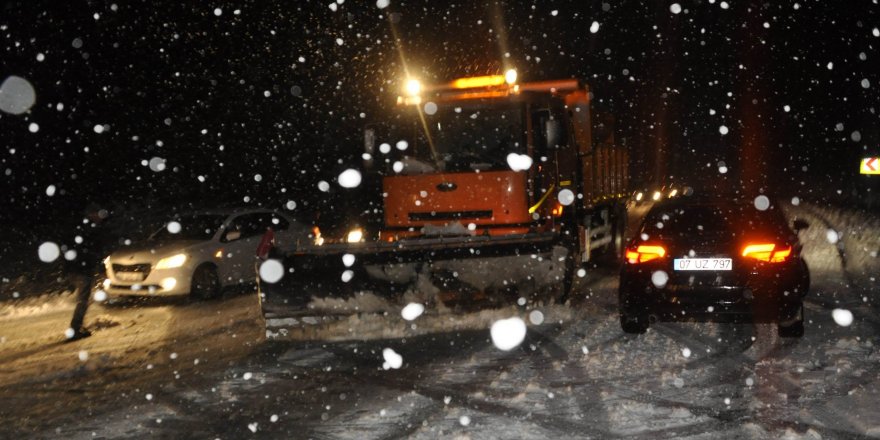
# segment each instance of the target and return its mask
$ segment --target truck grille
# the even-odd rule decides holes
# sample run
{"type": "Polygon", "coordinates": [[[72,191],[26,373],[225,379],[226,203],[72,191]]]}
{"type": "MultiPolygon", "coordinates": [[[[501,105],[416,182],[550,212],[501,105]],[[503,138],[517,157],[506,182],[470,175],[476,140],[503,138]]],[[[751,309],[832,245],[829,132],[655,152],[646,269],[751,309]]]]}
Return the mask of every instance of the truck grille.
{"type": "Polygon", "coordinates": [[[468,219],[493,218],[493,212],[490,210],[476,210],[472,211],[463,211],[441,212],[437,212],[409,213],[409,220],[412,221],[447,220],[468,219]]]}

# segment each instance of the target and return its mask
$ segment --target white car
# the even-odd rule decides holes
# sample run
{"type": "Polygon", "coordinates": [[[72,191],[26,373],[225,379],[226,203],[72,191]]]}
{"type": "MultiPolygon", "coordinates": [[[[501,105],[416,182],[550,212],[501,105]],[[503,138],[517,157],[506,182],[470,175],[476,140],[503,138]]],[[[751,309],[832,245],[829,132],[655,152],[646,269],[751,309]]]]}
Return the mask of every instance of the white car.
{"type": "Polygon", "coordinates": [[[202,299],[217,296],[223,287],[256,281],[257,249],[268,228],[273,230],[276,243],[308,239],[309,228],[278,212],[251,209],[242,211],[220,211],[195,213],[178,217],[153,234],[146,242],[116,250],[104,260],[106,278],[103,282],[103,288],[110,298],[133,296],[172,296],[189,295],[202,299]]]}

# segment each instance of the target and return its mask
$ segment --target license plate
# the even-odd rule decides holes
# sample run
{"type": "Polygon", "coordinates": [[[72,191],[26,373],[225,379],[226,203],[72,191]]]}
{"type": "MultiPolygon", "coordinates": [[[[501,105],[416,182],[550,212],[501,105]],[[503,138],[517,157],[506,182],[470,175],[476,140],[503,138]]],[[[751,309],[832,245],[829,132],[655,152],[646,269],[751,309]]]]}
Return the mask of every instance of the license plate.
{"type": "Polygon", "coordinates": [[[674,271],[727,271],[732,270],[732,258],[685,258],[683,259],[674,259],[674,271]]]}
{"type": "Polygon", "coordinates": [[[123,281],[143,281],[144,277],[142,276],[145,274],[138,272],[118,272],[114,275],[120,280],[123,281]]]}

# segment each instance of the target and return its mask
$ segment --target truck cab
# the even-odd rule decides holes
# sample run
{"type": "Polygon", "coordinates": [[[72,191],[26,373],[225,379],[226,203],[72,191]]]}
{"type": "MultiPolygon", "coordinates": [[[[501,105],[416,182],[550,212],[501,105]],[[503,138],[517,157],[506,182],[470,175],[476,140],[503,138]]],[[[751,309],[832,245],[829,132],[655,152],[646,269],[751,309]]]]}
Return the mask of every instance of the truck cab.
{"type": "Polygon", "coordinates": [[[403,94],[397,98],[396,110],[384,123],[368,128],[365,133],[365,151],[370,160],[364,165],[381,176],[385,222],[379,237],[383,241],[442,235],[475,235],[496,236],[551,231],[584,240],[586,217],[593,206],[617,199],[626,193],[626,158],[623,149],[614,147],[612,121],[600,118],[596,133],[604,137],[594,143],[589,90],[585,84],[573,79],[518,84],[514,70],[503,75],[463,78],[441,85],[427,86],[412,80],[406,83],[403,94]]]}

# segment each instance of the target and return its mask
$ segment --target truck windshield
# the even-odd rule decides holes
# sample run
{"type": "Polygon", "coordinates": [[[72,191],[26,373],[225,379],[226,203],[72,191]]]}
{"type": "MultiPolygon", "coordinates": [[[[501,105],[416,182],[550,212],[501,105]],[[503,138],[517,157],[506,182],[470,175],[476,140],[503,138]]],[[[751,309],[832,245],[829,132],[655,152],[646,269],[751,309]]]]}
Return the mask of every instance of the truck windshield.
{"type": "Polygon", "coordinates": [[[506,158],[509,153],[525,153],[524,108],[522,104],[492,100],[480,100],[474,102],[446,104],[439,106],[429,103],[422,106],[423,124],[415,108],[409,107],[399,116],[398,137],[407,141],[408,146],[404,153],[404,174],[443,171],[447,172],[508,169],[506,158]]]}

